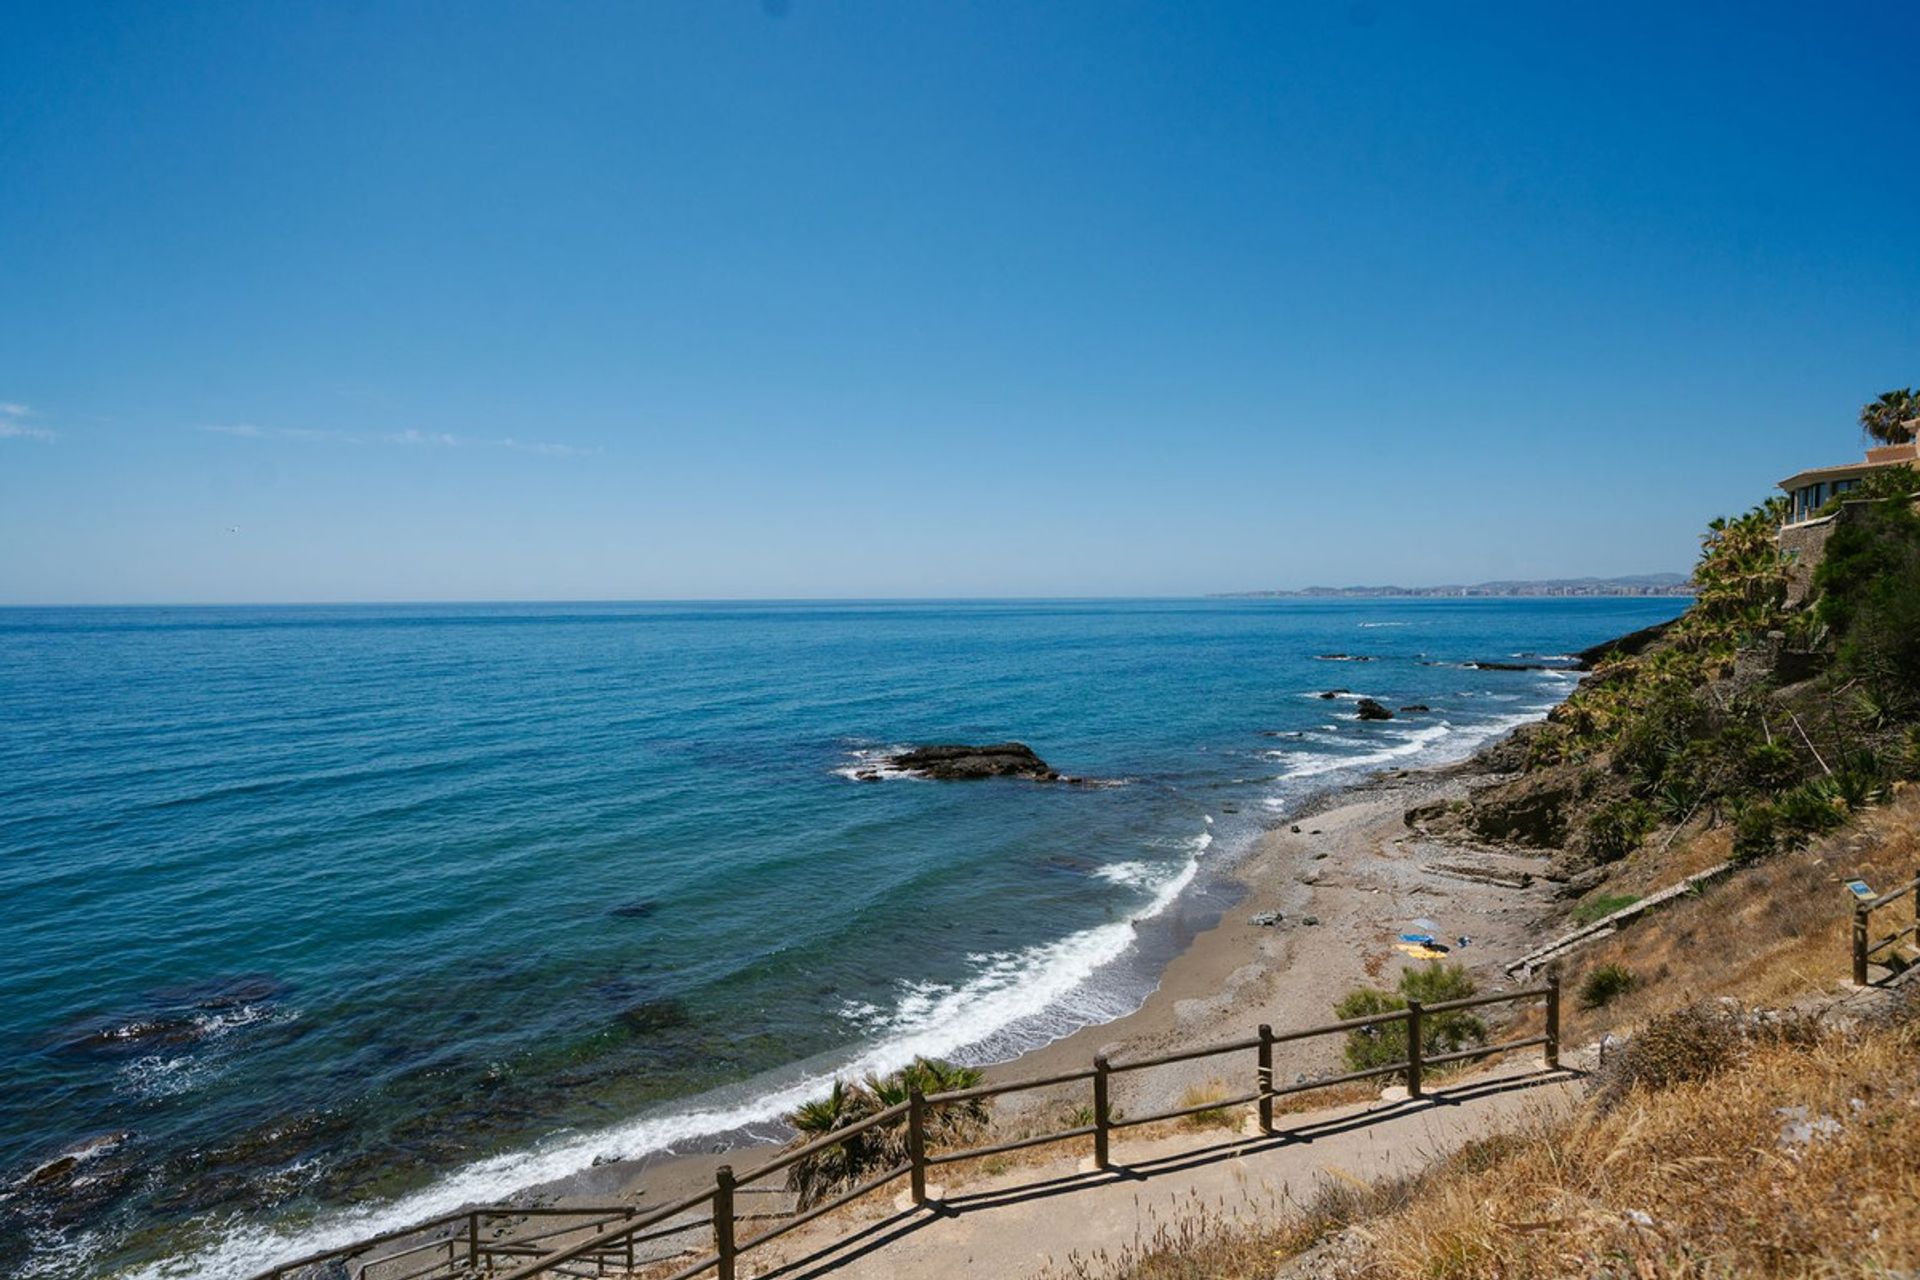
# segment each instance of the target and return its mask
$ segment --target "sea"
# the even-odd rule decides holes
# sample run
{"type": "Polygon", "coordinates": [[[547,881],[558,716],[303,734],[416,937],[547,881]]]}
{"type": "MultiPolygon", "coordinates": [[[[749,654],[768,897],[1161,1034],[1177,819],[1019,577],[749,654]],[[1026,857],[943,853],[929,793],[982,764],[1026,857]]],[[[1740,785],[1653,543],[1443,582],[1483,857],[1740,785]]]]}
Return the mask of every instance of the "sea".
{"type": "Polygon", "coordinates": [[[1682,599],[1284,599],[786,602],[3,609],[0,622],[0,1275],[242,1278],[293,1256],[616,1160],[781,1136],[781,1116],[836,1075],[892,1069],[919,1055],[988,1064],[1137,1007],[1184,940],[1232,905],[1232,861],[1314,797],[1382,770],[1454,760],[1554,706],[1576,682],[1563,655],[1677,614],[1682,599]],[[1024,741],[1075,784],[925,781],[885,769],[887,753],[912,743],[1024,741]],[[1406,708],[1386,722],[1356,718],[1359,696],[1406,708]]]}

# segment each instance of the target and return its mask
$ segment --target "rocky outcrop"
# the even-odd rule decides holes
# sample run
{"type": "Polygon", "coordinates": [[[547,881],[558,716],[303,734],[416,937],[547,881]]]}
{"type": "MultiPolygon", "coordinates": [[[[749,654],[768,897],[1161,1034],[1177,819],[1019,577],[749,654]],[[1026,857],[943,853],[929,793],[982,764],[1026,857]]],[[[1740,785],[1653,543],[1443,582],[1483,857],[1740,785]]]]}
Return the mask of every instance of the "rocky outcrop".
{"type": "Polygon", "coordinates": [[[1609,655],[1634,656],[1645,650],[1664,635],[1678,618],[1637,630],[1626,635],[1576,652],[1573,657],[1578,670],[1590,670],[1609,655]]]}
{"type": "Polygon", "coordinates": [[[1368,697],[1361,697],[1355,704],[1357,717],[1362,720],[1389,720],[1393,718],[1394,712],[1376,700],[1368,697]]]}
{"type": "Polygon", "coordinates": [[[1060,781],[1062,776],[1024,744],[1016,741],[987,745],[940,744],[913,748],[893,755],[887,762],[888,767],[917,776],[937,780],[973,780],[1001,777],[1023,778],[1038,781],[1060,781]]]}
{"type": "Polygon", "coordinates": [[[1478,788],[1472,791],[1464,817],[1465,825],[1480,839],[1540,848],[1557,848],[1565,843],[1568,833],[1570,807],[1577,795],[1579,784],[1577,772],[1563,769],[1547,769],[1525,774],[1512,780],[1478,788]]]}

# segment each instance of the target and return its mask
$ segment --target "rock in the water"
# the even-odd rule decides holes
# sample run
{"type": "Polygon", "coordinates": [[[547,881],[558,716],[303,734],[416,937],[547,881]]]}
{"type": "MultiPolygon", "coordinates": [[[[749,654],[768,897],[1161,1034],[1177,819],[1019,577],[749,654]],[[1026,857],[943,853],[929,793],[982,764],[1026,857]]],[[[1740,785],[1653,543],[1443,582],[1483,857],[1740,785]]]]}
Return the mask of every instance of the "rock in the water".
{"type": "Polygon", "coordinates": [[[1430,708],[1427,704],[1416,704],[1403,705],[1399,709],[1400,713],[1412,714],[1429,712],[1430,708]]]}
{"type": "Polygon", "coordinates": [[[971,780],[998,777],[1013,777],[1044,781],[1059,781],[1062,777],[1026,745],[1017,741],[983,746],[948,744],[919,747],[895,754],[887,761],[891,767],[926,778],[940,780],[971,780]]]}
{"type": "Polygon", "coordinates": [[[1388,720],[1393,718],[1393,712],[1375,699],[1363,697],[1356,702],[1356,714],[1360,720],[1388,720]]]}
{"type": "Polygon", "coordinates": [[[1333,700],[1351,691],[1347,689],[1343,688],[1325,691],[1319,694],[1320,699],[1325,700],[1333,700]]]}

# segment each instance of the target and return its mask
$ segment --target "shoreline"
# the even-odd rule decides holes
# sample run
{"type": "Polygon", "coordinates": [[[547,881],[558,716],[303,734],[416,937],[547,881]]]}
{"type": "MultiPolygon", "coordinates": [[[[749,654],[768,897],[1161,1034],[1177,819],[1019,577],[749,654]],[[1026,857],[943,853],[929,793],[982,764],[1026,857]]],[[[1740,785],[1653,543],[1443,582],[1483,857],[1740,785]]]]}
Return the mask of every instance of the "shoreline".
{"type": "MultiPolygon", "coordinates": [[[[1403,769],[1384,759],[1270,812],[1270,821],[1244,845],[1200,865],[1199,873],[1153,915],[1136,918],[1128,960],[1154,976],[1134,1008],[981,1067],[990,1082],[1085,1070],[1097,1053],[1122,1058],[1247,1038],[1262,1021],[1282,1030],[1332,1021],[1334,1003],[1354,986],[1392,984],[1393,941],[1418,918],[1432,918],[1449,942],[1464,935],[1474,942],[1455,954],[1489,990],[1508,984],[1497,963],[1524,950],[1550,896],[1551,885],[1520,890],[1436,875],[1419,862],[1420,848],[1434,846],[1405,827],[1405,810],[1492,777],[1500,745],[1544,717],[1578,685],[1571,680],[1556,690],[1553,702],[1489,726],[1462,745],[1465,751],[1403,769]],[[1272,911],[1283,917],[1275,926],[1251,922],[1272,911]]],[[[516,1190],[459,1202],[460,1211],[485,1203],[545,1207],[630,1206],[641,1211],[707,1190],[723,1163],[741,1174],[775,1157],[791,1140],[767,1135],[780,1121],[754,1120],[681,1139],[633,1158],[598,1157],[543,1177],[533,1169],[516,1190]]],[[[1242,1092],[1250,1084],[1251,1064],[1223,1057],[1125,1075],[1114,1082],[1113,1104],[1121,1115],[1168,1109],[1192,1086],[1242,1092]]],[[[331,1248],[385,1227],[399,1204],[365,1202],[326,1224],[309,1223],[298,1241],[269,1226],[249,1243],[256,1258],[230,1276],[250,1274],[272,1235],[285,1247],[331,1248]]],[[[1055,1120],[1088,1102],[1085,1087],[1065,1086],[998,1099],[993,1122],[1010,1128],[1055,1120]]],[[[1275,1079],[1289,1082],[1338,1070],[1339,1044],[1326,1039],[1282,1045],[1274,1056],[1275,1079]]],[[[1475,849],[1472,860],[1537,874],[1539,859],[1475,849]]],[[[454,1205],[419,1204],[400,1221],[422,1221],[454,1205]]],[[[576,1150],[593,1135],[563,1130],[549,1136],[576,1150]]],[[[560,1154],[545,1142],[525,1153],[532,1165],[560,1154]]],[[[778,1175],[756,1186],[771,1193],[785,1190],[778,1175]]],[[[513,1157],[483,1161],[497,1177],[513,1157]]],[[[171,1275],[164,1263],[133,1274],[171,1275]]]]}
{"type": "MultiPolygon", "coordinates": [[[[1375,774],[1310,796],[1257,836],[1237,857],[1188,887],[1166,914],[1141,922],[1152,946],[1168,947],[1155,984],[1134,1009],[981,1068],[994,1083],[1085,1069],[1099,1053],[1121,1059],[1249,1037],[1263,1021],[1278,1030],[1332,1021],[1334,1002],[1355,986],[1392,984],[1397,936],[1420,917],[1441,923],[1446,940],[1472,939],[1452,953],[1488,991],[1511,985],[1499,962],[1523,950],[1552,901],[1552,886],[1537,879],[1538,858],[1475,850],[1472,860],[1500,871],[1530,874],[1535,882],[1521,890],[1435,871],[1420,854],[1444,847],[1407,829],[1403,814],[1416,805],[1457,795],[1497,774],[1489,755],[1544,711],[1487,739],[1459,760],[1375,774]],[[1280,913],[1278,925],[1252,923],[1268,913],[1280,913]]],[[[662,1203],[700,1191],[723,1163],[742,1174],[782,1151],[784,1142],[726,1141],[714,1134],[712,1149],[700,1152],[664,1150],[600,1165],[523,1191],[529,1202],[547,1204],[662,1203]]],[[[1136,1113],[1176,1106],[1185,1090],[1217,1083],[1231,1062],[1224,1058],[1177,1064],[1116,1079],[1113,1097],[1117,1110],[1136,1113]]],[[[1290,1080],[1337,1069],[1338,1043],[1325,1039],[1279,1045],[1274,1055],[1275,1078],[1290,1080]]],[[[997,1099],[995,1123],[1014,1123],[1086,1103],[1070,1085],[997,1099]]]]}

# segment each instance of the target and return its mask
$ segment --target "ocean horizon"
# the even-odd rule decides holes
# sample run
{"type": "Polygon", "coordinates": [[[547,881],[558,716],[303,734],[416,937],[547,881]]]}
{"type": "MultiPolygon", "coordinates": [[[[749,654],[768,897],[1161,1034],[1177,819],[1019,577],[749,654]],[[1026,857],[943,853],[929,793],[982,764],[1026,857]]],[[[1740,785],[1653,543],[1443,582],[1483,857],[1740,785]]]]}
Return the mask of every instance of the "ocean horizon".
{"type": "Polygon", "coordinates": [[[620,1159],[781,1135],[780,1116],[838,1075],[894,1068],[919,1055],[992,1063],[1137,1008],[1186,932],[1226,907],[1233,860],[1310,799],[1386,769],[1454,760],[1553,707],[1575,684],[1566,655],[1679,613],[1677,597],[1208,598],[851,600],[17,607],[0,610],[0,879],[16,942],[0,960],[0,1049],[13,1087],[0,1096],[1,1267],[23,1274],[244,1277],[288,1256],[620,1159]],[[928,782],[885,770],[887,753],[922,742],[1011,740],[1088,785],[928,782]],[[53,1201],[25,1181],[45,1161],[75,1150],[95,1172],[83,1197],[53,1201]],[[1356,718],[1361,696],[1403,709],[1387,722],[1356,718]]]}

